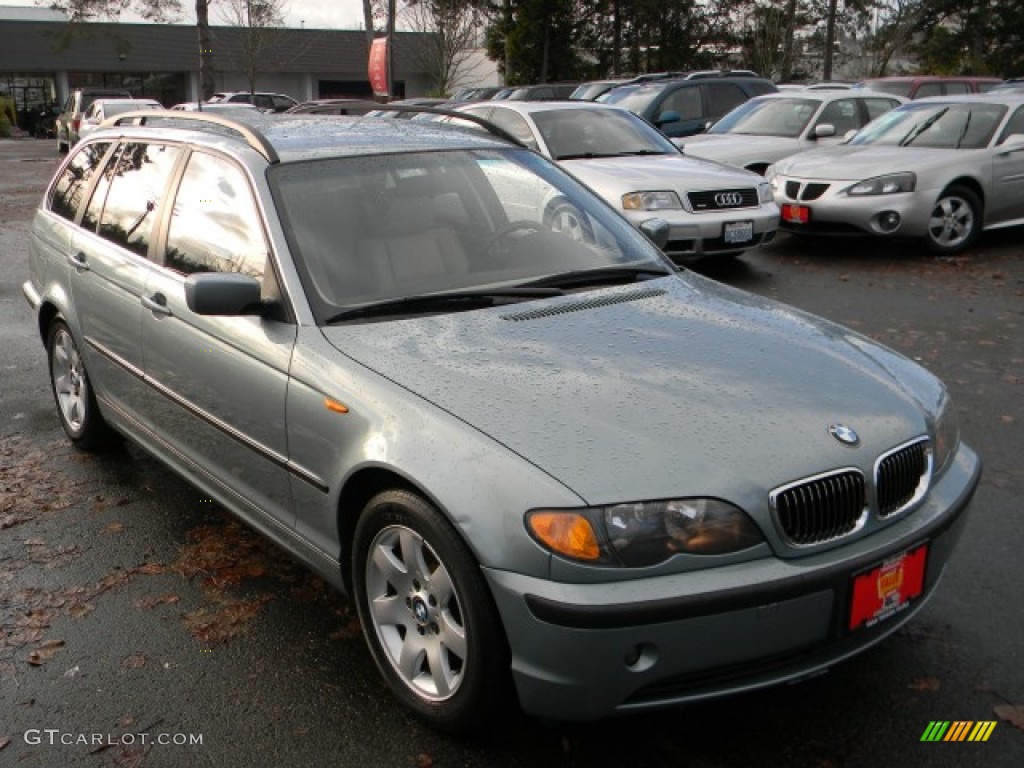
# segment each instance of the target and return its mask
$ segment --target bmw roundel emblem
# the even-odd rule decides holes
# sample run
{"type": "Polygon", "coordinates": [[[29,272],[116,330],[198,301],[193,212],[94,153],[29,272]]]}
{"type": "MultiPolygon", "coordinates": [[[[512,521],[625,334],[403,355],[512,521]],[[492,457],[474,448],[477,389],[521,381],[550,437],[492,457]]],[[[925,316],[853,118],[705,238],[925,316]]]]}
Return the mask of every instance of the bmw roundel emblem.
{"type": "Polygon", "coordinates": [[[828,432],[837,440],[845,445],[851,446],[855,446],[859,444],[859,437],[855,430],[847,426],[840,424],[833,424],[828,427],[828,432]]]}

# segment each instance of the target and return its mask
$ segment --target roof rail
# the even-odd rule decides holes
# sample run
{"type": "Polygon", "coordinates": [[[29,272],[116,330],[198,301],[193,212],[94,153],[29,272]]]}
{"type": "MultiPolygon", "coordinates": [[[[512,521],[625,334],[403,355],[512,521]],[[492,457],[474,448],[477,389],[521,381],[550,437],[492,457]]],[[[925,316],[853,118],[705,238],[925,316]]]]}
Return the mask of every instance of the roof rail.
{"type": "Polygon", "coordinates": [[[146,125],[156,119],[195,122],[201,124],[211,124],[232,130],[241,135],[251,147],[263,156],[272,164],[279,163],[279,156],[269,140],[258,130],[241,122],[209,113],[168,110],[137,110],[116,115],[104,121],[103,126],[118,126],[123,124],[146,125]]]}
{"type": "MultiPolygon", "coordinates": [[[[436,114],[474,123],[480,126],[494,136],[508,141],[523,148],[529,148],[523,141],[517,138],[499,126],[479,116],[449,108],[428,106],[404,105],[397,104],[379,103],[376,108],[382,112],[407,112],[436,114]]],[[[357,116],[361,118],[373,117],[372,115],[357,116]]]]}
{"type": "Polygon", "coordinates": [[[726,69],[721,70],[705,70],[692,72],[685,75],[686,79],[702,79],[722,77],[761,77],[757,73],[752,70],[746,69],[738,69],[734,70],[726,69]]]}

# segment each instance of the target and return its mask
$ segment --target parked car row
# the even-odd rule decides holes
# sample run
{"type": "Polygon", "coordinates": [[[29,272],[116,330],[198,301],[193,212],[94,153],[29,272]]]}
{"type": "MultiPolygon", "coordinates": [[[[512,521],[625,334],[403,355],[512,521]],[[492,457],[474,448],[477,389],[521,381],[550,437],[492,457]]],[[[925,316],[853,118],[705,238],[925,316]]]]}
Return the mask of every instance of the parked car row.
{"type": "Polygon", "coordinates": [[[154,112],[144,126],[119,116],[70,149],[33,219],[24,294],[35,316],[59,421],[73,445],[99,451],[116,435],[129,439],[352,597],[373,659],[397,700],[435,728],[466,733],[501,721],[510,703],[546,719],[586,720],[676,706],[806,678],[875,645],[910,621],[934,594],[966,525],[982,462],[959,435],[955,408],[942,382],[912,361],[851,330],[677,268],[656,246],[681,208],[719,224],[726,244],[745,245],[763,208],[779,219],[762,176],[681,156],[672,143],[630,112],[608,105],[520,103],[511,109],[530,129],[536,152],[474,114],[460,114],[493,134],[429,122],[261,113],[154,112]],[[644,163],[709,174],[699,195],[644,163]]]}

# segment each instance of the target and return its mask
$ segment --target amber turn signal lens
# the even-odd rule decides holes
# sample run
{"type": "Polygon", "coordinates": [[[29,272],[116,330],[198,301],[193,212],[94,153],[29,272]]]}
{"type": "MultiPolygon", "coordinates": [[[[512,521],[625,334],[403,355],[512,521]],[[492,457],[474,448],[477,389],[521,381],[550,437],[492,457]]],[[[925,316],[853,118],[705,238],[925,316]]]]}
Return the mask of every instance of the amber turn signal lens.
{"type": "Polygon", "coordinates": [[[588,519],[580,514],[572,512],[535,512],[530,515],[528,522],[531,531],[541,543],[555,552],[575,559],[586,560],[599,560],[601,554],[596,535],[588,519]]]}
{"type": "Polygon", "coordinates": [[[349,413],[349,408],[342,403],[326,396],[323,401],[326,409],[333,412],[342,414],[349,413]]]}

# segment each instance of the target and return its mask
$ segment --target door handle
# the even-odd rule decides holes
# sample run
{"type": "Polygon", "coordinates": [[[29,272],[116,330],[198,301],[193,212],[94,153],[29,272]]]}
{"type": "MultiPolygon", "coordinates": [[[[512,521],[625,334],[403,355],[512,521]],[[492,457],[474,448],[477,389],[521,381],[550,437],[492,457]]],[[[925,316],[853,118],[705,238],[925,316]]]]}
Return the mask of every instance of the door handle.
{"type": "Polygon", "coordinates": [[[167,302],[166,298],[163,294],[158,292],[149,297],[142,297],[141,302],[144,307],[154,313],[166,316],[172,315],[171,309],[167,306],[167,302]]]}
{"type": "Polygon", "coordinates": [[[87,262],[87,258],[84,252],[80,251],[72,255],[67,255],[67,260],[73,268],[81,270],[88,270],[90,268],[87,262]]]}

